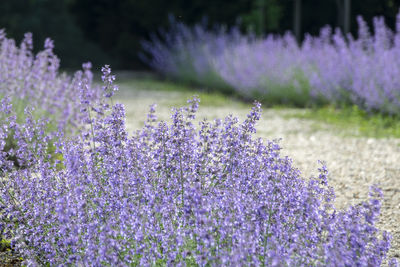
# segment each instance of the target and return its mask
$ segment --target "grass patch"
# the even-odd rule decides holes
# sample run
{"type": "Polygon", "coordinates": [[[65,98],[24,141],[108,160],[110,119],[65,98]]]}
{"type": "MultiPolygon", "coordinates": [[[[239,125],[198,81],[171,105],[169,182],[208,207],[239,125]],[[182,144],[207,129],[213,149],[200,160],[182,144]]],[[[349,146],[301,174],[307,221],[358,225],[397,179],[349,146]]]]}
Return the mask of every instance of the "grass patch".
{"type": "MultiPolygon", "coordinates": [[[[320,122],[336,126],[344,135],[379,138],[400,138],[400,116],[392,116],[376,113],[370,114],[354,105],[337,108],[331,105],[326,106],[301,109],[297,107],[295,112],[282,113],[285,118],[299,118],[312,120],[316,122],[313,126],[316,130],[327,129],[320,122]]],[[[124,75],[119,81],[119,85],[127,90],[149,91],[166,93],[164,100],[168,99],[168,105],[179,106],[184,105],[188,99],[195,95],[200,97],[202,106],[229,106],[233,109],[240,108],[249,108],[252,103],[241,100],[236,95],[227,95],[223,93],[171,81],[161,79],[157,76],[148,74],[149,75],[124,75]]],[[[280,103],[272,103],[264,99],[262,102],[264,107],[273,109],[279,111],[290,109],[297,106],[292,104],[287,105],[280,103]]]]}
{"type": "Polygon", "coordinates": [[[237,105],[238,104],[244,107],[248,107],[249,105],[240,101],[233,96],[231,96],[212,90],[204,89],[204,88],[186,85],[166,80],[155,79],[151,77],[139,77],[137,78],[123,79],[117,83],[123,88],[132,88],[132,90],[150,91],[178,93],[180,94],[179,99],[173,99],[174,104],[180,105],[184,105],[188,99],[194,95],[198,95],[201,100],[201,106],[224,106],[232,104],[233,102],[237,105]]]}
{"type": "Polygon", "coordinates": [[[326,107],[307,109],[304,112],[292,114],[288,114],[287,117],[294,117],[314,120],[318,122],[323,122],[329,124],[334,125],[343,130],[344,128],[346,134],[366,137],[383,138],[400,138],[400,116],[394,116],[385,115],[377,113],[375,114],[370,114],[365,111],[360,109],[356,106],[353,106],[338,108],[331,106],[324,106],[326,107]]]}
{"type": "Polygon", "coordinates": [[[11,242],[9,240],[1,239],[0,242],[0,251],[2,252],[7,250],[11,250],[11,242]]]}

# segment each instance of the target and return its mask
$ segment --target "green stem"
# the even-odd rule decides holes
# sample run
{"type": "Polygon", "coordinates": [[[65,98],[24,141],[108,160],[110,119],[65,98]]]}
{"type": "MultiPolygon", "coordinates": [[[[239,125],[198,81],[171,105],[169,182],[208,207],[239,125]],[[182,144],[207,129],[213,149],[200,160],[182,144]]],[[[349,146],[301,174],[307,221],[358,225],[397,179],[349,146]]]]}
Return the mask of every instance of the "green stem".
{"type": "Polygon", "coordinates": [[[184,206],[184,181],[182,165],[182,152],[180,144],[179,146],[179,159],[181,182],[181,193],[182,209],[184,206]]]}

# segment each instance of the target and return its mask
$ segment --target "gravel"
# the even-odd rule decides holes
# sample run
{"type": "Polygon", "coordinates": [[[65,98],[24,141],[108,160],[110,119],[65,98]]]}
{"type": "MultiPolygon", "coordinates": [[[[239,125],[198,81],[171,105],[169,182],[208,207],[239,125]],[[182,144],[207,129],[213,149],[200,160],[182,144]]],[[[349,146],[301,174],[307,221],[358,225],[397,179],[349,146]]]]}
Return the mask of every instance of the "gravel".
{"type": "MultiPolygon", "coordinates": [[[[291,118],[291,115],[305,111],[300,109],[268,109],[263,111],[262,117],[258,124],[258,136],[271,140],[277,139],[282,148],[281,154],[293,159],[294,164],[302,173],[304,177],[316,176],[320,165],[319,160],[324,161],[330,172],[330,184],[334,187],[336,195],[335,206],[339,209],[345,209],[350,205],[354,205],[367,200],[370,186],[377,184],[382,188],[384,195],[380,220],[378,224],[380,229],[389,231],[393,235],[392,247],[389,253],[389,257],[396,257],[400,262],[400,139],[381,139],[361,137],[352,129],[338,129],[331,125],[298,118],[291,118]]],[[[157,116],[163,120],[168,120],[171,113],[171,106],[182,106],[184,96],[179,92],[152,91],[135,88],[127,88],[123,86],[115,99],[125,105],[127,117],[127,128],[131,131],[138,129],[142,126],[150,104],[157,103],[157,116]]],[[[219,106],[209,106],[200,104],[198,115],[199,119],[205,118],[212,119],[232,114],[243,119],[250,110],[250,106],[231,100],[227,100],[225,105],[219,106]]]]}

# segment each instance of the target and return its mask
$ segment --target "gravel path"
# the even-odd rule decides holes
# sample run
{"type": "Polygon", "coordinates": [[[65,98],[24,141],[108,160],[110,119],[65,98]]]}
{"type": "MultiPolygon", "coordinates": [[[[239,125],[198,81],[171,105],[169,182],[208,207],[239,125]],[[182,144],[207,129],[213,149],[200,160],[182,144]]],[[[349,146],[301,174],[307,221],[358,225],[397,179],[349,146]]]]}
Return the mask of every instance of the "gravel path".
{"type": "MultiPolygon", "coordinates": [[[[268,139],[281,139],[279,142],[283,149],[281,153],[292,158],[296,167],[300,169],[304,177],[309,177],[316,174],[319,166],[318,160],[326,161],[330,174],[330,184],[334,187],[337,198],[335,203],[336,207],[342,209],[351,204],[356,204],[367,199],[370,185],[379,184],[384,193],[384,199],[379,228],[390,231],[393,236],[392,248],[388,256],[395,257],[400,261],[400,139],[379,139],[359,137],[352,137],[351,129],[347,130],[339,130],[332,126],[319,123],[316,128],[314,122],[308,120],[289,118],[287,115],[303,111],[293,109],[273,110],[264,110],[262,117],[258,125],[258,135],[268,139]]],[[[182,106],[187,95],[180,92],[154,91],[143,88],[131,88],[122,85],[120,91],[116,97],[117,101],[125,105],[127,116],[127,126],[129,130],[139,129],[143,124],[150,104],[157,103],[157,115],[160,119],[168,120],[171,113],[171,106],[182,106]]],[[[243,119],[250,110],[250,106],[234,101],[227,101],[225,105],[219,106],[209,106],[200,104],[198,117],[212,119],[218,117],[222,118],[230,113],[243,119]]]]}

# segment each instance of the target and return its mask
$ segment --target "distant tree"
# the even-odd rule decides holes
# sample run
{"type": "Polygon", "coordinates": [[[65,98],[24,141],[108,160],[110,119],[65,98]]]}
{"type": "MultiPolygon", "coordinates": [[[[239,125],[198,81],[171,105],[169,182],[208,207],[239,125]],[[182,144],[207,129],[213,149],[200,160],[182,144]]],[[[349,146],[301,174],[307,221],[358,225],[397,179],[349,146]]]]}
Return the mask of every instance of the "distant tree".
{"type": "Polygon", "coordinates": [[[279,32],[281,29],[280,21],[281,21],[283,13],[283,6],[281,1],[275,0],[253,0],[251,4],[251,9],[246,13],[238,15],[242,24],[242,26],[248,31],[256,32],[259,36],[269,32],[279,32]]]}
{"type": "Polygon", "coordinates": [[[29,0],[16,0],[10,1],[0,1],[0,28],[5,28],[8,35],[18,40],[21,40],[25,32],[33,32],[35,50],[41,49],[45,38],[49,37],[55,41],[55,52],[61,59],[61,63],[63,67],[78,68],[85,61],[90,60],[97,64],[102,58],[106,58],[105,54],[94,44],[87,42],[79,27],[75,24],[73,16],[69,13],[68,8],[67,1],[39,0],[41,1],[29,0]]]}
{"type": "Polygon", "coordinates": [[[198,22],[204,18],[208,19],[208,25],[222,24],[233,25],[237,22],[238,15],[248,11],[251,6],[249,0],[238,0],[234,3],[230,0],[215,0],[211,1],[197,0],[188,1],[186,0],[172,0],[168,1],[162,0],[71,0],[71,12],[75,16],[77,24],[82,28],[84,33],[91,41],[99,44],[101,48],[109,52],[112,56],[118,60],[117,67],[122,68],[139,68],[143,66],[138,58],[138,53],[141,48],[140,41],[149,37],[150,33],[155,32],[160,28],[167,28],[169,25],[168,15],[173,15],[179,21],[189,24],[193,24],[198,22]]]}
{"type": "Polygon", "coordinates": [[[0,28],[6,28],[8,35],[18,40],[28,31],[33,32],[36,49],[41,47],[46,36],[55,39],[56,52],[62,60],[62,66],[76,68],[82,61],[89,60],[94,61],[95,65],[110,63],[115,68],[144,68],[138,57],[138,53],[141,49],[140,41],[149,38],[150,33],[169,26],[168,16],[173,15],[177,20],[186,24],[192,25],[207,17],[209,28],[216,24],[224,24],[229,27],[235,25],[239,22],[244,31],[250,29],[260,35],[272,32],[282,34],[288,30],[292,30],[300,41],[305,33],[318,34],[321,27],[328,24],[335,27],[341,27],[344,31],[356,34],[357,30],[356,16],[361,14],[370,25],[373,16],[384,16],[387,23],[393,29],[395,25],[396,17],[400,7],[400,0],[362,0],[356,1],[344,0],[201,0],[44,0],[0,0],[0,28]]]}

